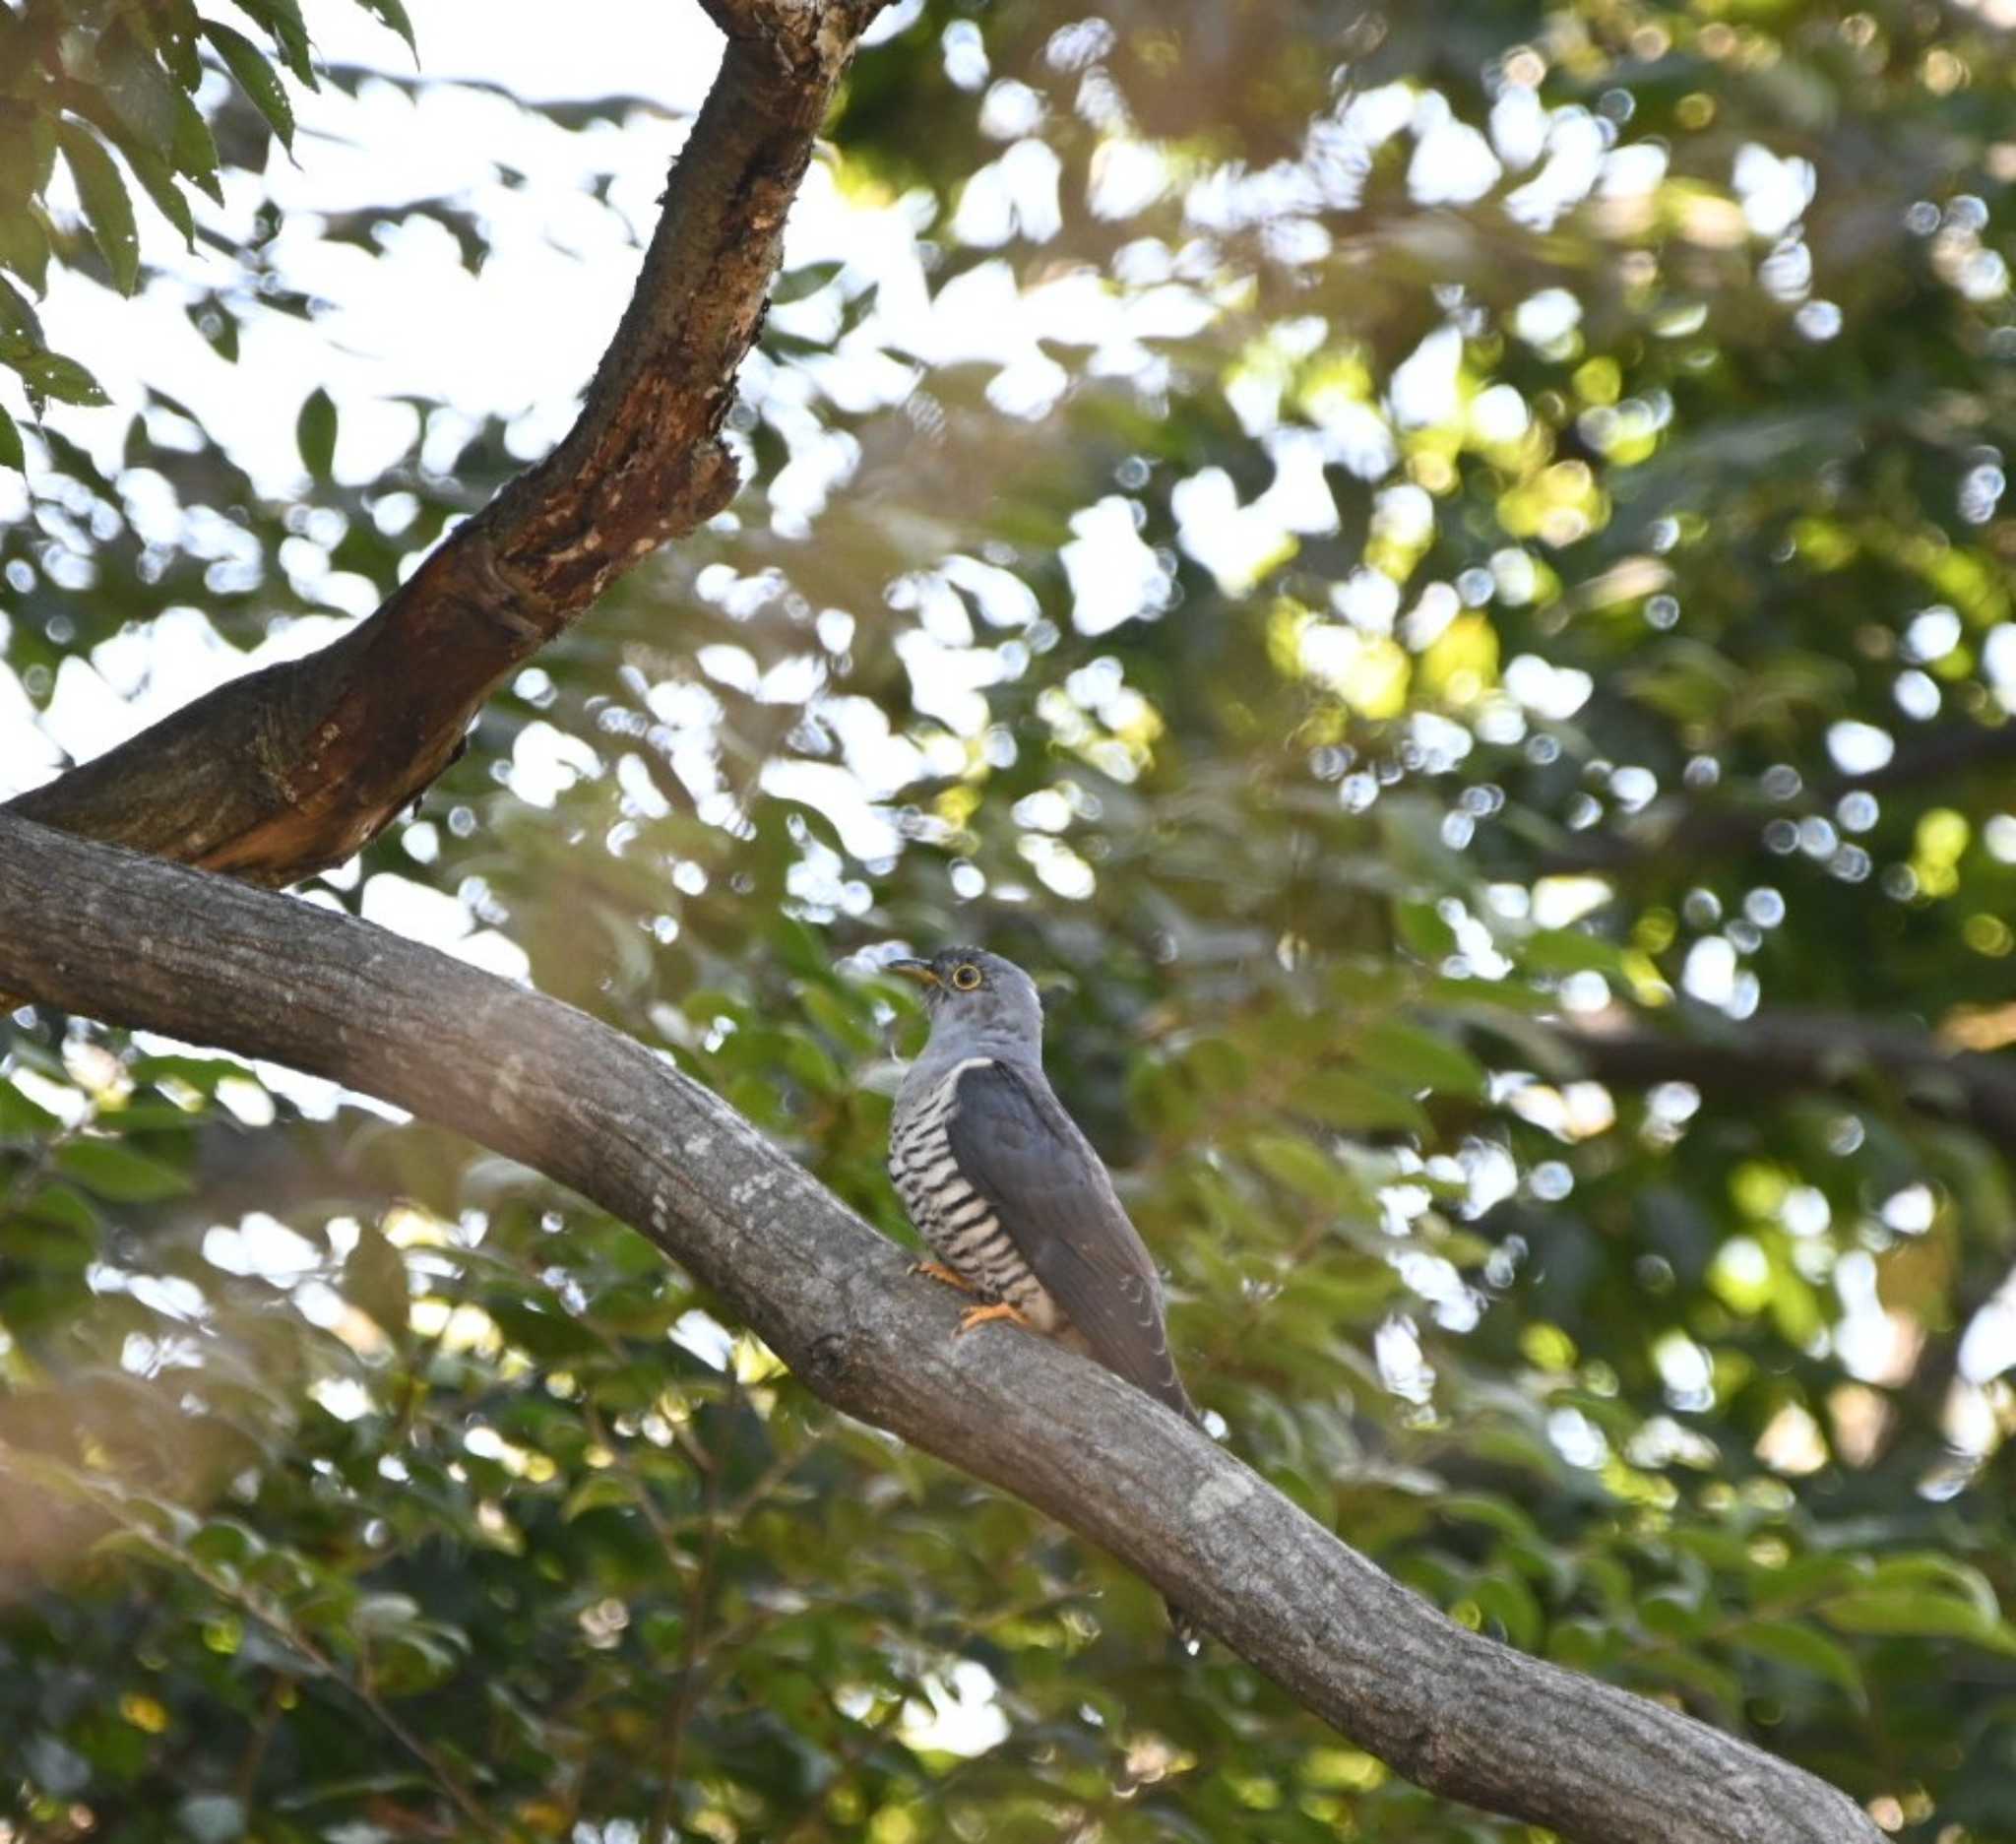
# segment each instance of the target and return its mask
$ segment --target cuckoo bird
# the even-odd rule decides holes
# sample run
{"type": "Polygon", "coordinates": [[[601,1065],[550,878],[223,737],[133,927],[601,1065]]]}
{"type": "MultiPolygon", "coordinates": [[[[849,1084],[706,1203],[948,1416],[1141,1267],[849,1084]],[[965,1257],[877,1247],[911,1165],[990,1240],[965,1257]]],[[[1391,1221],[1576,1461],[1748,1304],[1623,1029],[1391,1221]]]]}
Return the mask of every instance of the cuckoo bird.
{"type": "MultiPolygon", "coordinates": [[[[977,949],[956,946],[925,960],[896,960],[887,969],[919,982],[932,1025],[927,1046],[905,1077],[893,1113],[888,1164],[896,1188],[934,1258],[914,1268],[974,1297],[958,1330],[1004,1318],[1083,1352],[1189,1420],[1197,1417],[1169,1351],[1159,1273],[1097,1154],[1055,1096],[1041,1066],[1041,1002],[1032,980],[1011,962],[977,949]]],[[[1187,1620],[1172,1606],[1171,1621],[1186,1645],[1194,1638],[1187,1620]]]]}

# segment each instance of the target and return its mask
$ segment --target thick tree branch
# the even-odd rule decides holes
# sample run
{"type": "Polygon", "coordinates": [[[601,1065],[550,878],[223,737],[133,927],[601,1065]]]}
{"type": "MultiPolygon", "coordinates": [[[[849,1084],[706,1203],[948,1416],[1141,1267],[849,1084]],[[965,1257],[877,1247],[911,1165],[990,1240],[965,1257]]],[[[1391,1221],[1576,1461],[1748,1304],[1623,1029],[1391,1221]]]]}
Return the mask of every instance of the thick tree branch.
{"type": "Polygon", "coordinates": [[[1919,1112],[1966,1122],[1999,1148],[2016,1148],[2016,1065],[2002,1057],[1951,1048],[1922,1029],[1819,1012],[1776,1011],[1738,1022],[1688,1006],[1689,1031],[1666,1030],[1620,1010],[1556,1022],[1552,1032],[1591,1076],[1609,1084],[1633,1088],[1672,1080],[1688,1082],[1712,1096],[1746,1104],[1766,1103],[1802,1090],[1861,1095],[1886,1087],[1919,1112]]]}
{"type": "Polygon", "coordinates": [[[723,508],[736,487],[735,468],[716,438],[732,399],[733,377],[760,325],[787,214],[855,39],[884,0],[713,0],[710,10],[730,36],[724,64],[673,171],[638,285],[568,437],[446,540],[364,624],[320,653],[231,681],[113,750],[11,803],[15,811],[44,823],[278,886],[349,857],[412,800],[455,757],[472,716],[520,664],[582,614],[615,576],[723,508]]]}
{"type": "Polygon", "coordinates": [[[1852,1801],[1803,1772],[1666,1707],[1512,1650],[1454,1624],[1358,1556],[1184,1421],[1085,1360],[1015,1332],[955,1340],[956,1310],[939,1290],[905,1277],[905,1258],[718,1099],[637,1043],[577,1012],[351,919],[0,814],[0,985],[77,1011],[282,1061],[375,1094],[534,1166],[632,1224],[724,1299],[822,1398],[1031,1501],[1126,1561],[1308,1707],[1428,1789],[1597,1844],[1872,1844],[1881,1834],[1852,1801]]]}

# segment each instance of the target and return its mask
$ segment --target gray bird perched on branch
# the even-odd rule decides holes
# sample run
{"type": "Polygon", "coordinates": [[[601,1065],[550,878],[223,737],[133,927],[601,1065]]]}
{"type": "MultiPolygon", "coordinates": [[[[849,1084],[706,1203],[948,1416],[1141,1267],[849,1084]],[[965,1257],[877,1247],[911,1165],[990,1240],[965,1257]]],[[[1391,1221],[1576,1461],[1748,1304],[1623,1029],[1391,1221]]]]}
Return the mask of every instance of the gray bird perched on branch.
{"type": "MultiPolygon", "coordinates": [[[[1168,1349],[1160,1276],[1098,1156],[1055,1096],[1041,1066],[1041,1002],[1033,981],[1010,961],[972,947],[954,947],[926,960],[896,960],[887,969],[920,983],[931,1021],[929,1042],[903,1081],[892,1118],[889,1167],[896,1188],[935,1258],[914,1268],[974,1297],[958,1331],[1003,1318],[1082,1351],[1191,1421],[1197,1417],[1168,1349]]],[[[1193,1631],[1179,1610],[1169,1609],[1173,1625],[1187,1644],[1193,1631]]]]}

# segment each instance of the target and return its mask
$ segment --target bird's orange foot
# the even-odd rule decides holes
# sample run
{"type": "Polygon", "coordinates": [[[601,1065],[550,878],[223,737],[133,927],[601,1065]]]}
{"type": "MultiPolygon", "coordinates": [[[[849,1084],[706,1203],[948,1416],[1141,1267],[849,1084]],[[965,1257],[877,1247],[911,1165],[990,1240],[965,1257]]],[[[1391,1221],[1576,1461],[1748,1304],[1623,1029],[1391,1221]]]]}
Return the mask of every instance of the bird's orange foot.
{"type": "Polygon", "coordinates": [[[921,1259],[911,1264],[908,1272],[913,1275],[921,1275],[937,1281],[970,1295],[976,1291],[970,1282],[955,1271],[934,1260],[921,1259]]]}
{"type": "Polygon", "coordinates": [[[1033,1329],[1027,1316],[1012,1304],[1001,1302],[970,1307],[962,1315],[957,1335],[963,1335],[980,1324],[1006,1319],[1026,1329],[1033,1329]]]}

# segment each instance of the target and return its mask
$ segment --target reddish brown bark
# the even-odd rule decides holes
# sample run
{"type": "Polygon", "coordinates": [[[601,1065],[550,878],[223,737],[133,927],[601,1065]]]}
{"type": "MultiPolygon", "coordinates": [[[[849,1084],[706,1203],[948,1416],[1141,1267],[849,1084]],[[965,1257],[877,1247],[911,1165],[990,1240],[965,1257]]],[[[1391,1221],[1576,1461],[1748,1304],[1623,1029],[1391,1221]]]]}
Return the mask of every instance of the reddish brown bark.
{"type": "Polygon", "coordinates": [[[253,673],[203,697],[110,752],[11,802],[14,812],[48,825],[277,887],[348,858],[405,808],[453,760],[473,714],[525,660],[581,616],[618,574],[722,509],[737,487],[735,468],[716,438],[732,399],[734,375],[758,331],[788,210],[855,40],[884,0],[705,0],[729,41],[721,72],[675,164],[636,289],[568,437],[458,530],[356,630],[318,654],[253,673]]]}

